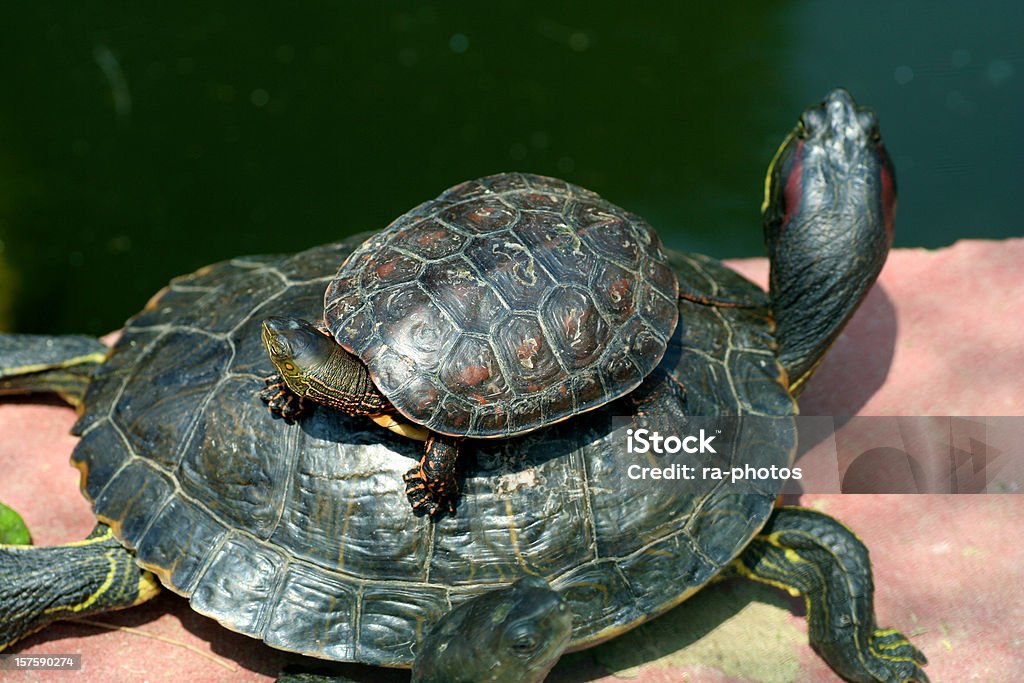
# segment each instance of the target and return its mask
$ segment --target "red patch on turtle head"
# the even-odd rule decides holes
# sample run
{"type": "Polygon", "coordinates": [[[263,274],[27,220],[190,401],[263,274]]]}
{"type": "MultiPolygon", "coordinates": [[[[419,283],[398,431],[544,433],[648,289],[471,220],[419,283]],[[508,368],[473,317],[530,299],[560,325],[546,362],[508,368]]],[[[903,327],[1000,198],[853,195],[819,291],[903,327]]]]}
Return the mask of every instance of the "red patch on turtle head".
{"type": "Polygon", "coordinates": [[[894,238],[894,220],[897,200],[895,178],[890,160],[883,146],[879,144],[879,153],[882,161],[880,173],[881,191],[881,209],[890,247],[894,238]]]}
{"type": "Polygon", "coordinates": [[[793,155],[792,162],[789,167],[788,174],[785,178],[784,190],[785,214],[779,230],[784,230],[799,209],[802,197],[802,159],[804,140],[799,140],[793,155]]]}

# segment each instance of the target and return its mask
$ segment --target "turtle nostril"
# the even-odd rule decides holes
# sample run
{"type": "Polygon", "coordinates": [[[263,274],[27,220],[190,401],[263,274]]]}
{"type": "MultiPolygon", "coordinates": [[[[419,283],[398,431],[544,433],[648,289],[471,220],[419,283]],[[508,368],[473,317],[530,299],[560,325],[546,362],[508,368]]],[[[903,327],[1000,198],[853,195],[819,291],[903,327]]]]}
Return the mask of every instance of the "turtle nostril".
{"type": "Polygon", "coordinates": [[[870,139],[876,140],[880,138],[880,135],[877,117],[872,111],[860,111],[857,115],[859,125],[864,132],[868,135],[870,139]]]}

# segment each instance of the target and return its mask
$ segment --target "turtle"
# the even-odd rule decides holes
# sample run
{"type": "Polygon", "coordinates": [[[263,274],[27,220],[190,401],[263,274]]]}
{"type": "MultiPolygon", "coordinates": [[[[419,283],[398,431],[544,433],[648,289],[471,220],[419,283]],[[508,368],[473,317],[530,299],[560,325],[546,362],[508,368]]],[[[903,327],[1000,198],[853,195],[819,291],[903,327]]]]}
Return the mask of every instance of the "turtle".
{"type": "MultiPolygon", "coordinates": [[[[688,456],[711,466],[787,467],[795,455],[795,397],[876,276],[891,243],[896,181],[871,114],[840,89],[806,112],[769,165],[764,219],[773,268],[792,268],[788,276],[773,276],[769,295],[710,256],[665,252],[679,283],[679,322],[658,365],[635,390],[583,414],[507,439],[483,440],[463,472],[462,515],[426,516],[413,512],[396,475],[420,455],[415,442],[338,411],[316,411],[284,429],[256,396],[270,365],[259,337],[265,313],[271,309],[299,319],[316,314],[337,266],[366,239],[359,237],[292,255],[237,258],[177,279],[126,325],[120,339],[104,361],[75,349],[45,372],[29,351],[0,354],[6,377],[25,376],[17,389],[87,386],[74,432],[81,437],[71,457],[100,524],[86,541],[50,548],[0,547],[0,648],[60,616],[129,607],[147,598],[161,585],[188,598],[193,609],[274,647],[331,660],[407,668],[420,652],[419,681],[445,680],[441,661],[428,659],[425,632],[444,634],[444,614],[460,620],[455,637],[487,637],[504,626],[459,606],[503,592],[524,575],[545,578],[573,613],[570,650],[595,645],[657,616],[723,575],[743,576],[805,596],[811,644],[840,675],[850,681],[927,681],[924,655],[897,630],[877,628],[868,550],[850,529],[820,512],[776,504],[780,479],[754,480],[741,489],[708,480],[666,486],[626,475],[632,465],[650,465],[650,455],[630,453],[625,443],[640,430],[678,434],[715,420],[722,437],[715,452],[688,456]],[[832,294],[856,299],[815,309],[828,320],[784,309],[804,305],[789,281],[795,278],[812,290],[829,282],[832,294]],[[777,252],[819,253],[794,245],[823,229],[831,236],[818,245],[832,257],[801,264],[777,252]],[[804,320],[816,334],[779,336],[783,320],[804,320]]],[[[6,348],[40,347],[14,338],[6,348]]],[[[470,676],[482,660],[464,660],[470,676]]]]}
{"type": "Polygon", "coordinates": [[[677,322],[677,281],[665,258],[658,235],[645,220],[576,185],[557,179],[525,173],[503,173],[461,183],[402,215],[349,254],[326,289],[323,315],[318,322],[275,316],[264,321],[261,335],[276,369],[261,394],[273,413],[292,422],[317,403],[355,415],[371,416],[376,423],[426,442],[422,459],[403,476],[411,505],[432,515],[454,510],[457,491],[455,472],[462,439],[511,438],[598,407],[635,389],[660,361],[677,322]]]}

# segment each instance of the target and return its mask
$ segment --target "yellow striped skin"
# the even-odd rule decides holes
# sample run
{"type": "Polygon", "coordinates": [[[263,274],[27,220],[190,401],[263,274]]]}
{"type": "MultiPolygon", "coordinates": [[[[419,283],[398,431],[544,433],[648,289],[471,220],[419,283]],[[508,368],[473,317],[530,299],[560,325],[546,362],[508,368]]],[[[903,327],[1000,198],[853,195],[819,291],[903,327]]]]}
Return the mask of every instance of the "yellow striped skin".
{"type": "Polygon", "coordinates": [[[14,334],[0,334],[0,395],[39,393],[55,393],[70,404],[76,406],[80,404],[94,372],[106,359],[108,348],[94,338],[83,336],[57,336],[14,334]]]}
{"type": "Polygon", "coordinates": [[[725,575],[736,575],[773,586],[805,600],[810,641],[815,650],[838,672],[850,681],[898,683],[928,681],[921,667],[927,663],[925,656],[898,630],[877,628],[873,607],[873,586],[867,549],[854,533],[835,519],[805,508],[781,507],[773,514],[764,528],[726,571],[725,575]]]}
{"type": "Polygon", "coordinates": [[[79,617],[135,606],[155,596],[159,591],[159,583],[153,575],[137,566],[131,553],[120,544],[109,527],[99,524],[86,539],[58,546],[46,547],[0,545],[0,650],[5,649],[22,638],[41,629],[56,620],[79,617]]]}

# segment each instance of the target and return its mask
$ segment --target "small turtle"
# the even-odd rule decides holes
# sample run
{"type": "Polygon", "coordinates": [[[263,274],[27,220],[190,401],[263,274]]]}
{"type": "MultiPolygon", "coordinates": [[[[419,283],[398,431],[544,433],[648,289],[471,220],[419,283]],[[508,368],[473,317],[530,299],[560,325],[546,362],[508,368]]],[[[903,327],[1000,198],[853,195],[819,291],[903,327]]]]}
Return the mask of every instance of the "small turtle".
{"type": "Polygon", "coordinates": [[[423,459],[403,476],[412,506],[432,514],[452,510],[458,493],[455,472],[461,438],[512,438],[603,405],[635,389],[660,361],[677,322],[677,281],[667,264],[657,235],[643,219],[610,203],[592,192],[561,180],[522,173],[505,173],[462,183],[408,212],[354,250],[326,289],[324,313],[321,323],[272,316],[263,323],[262,338],[277,370],[261,394],[274,413],[292,422],[316,402],[358,416],[370,416],[379,424],[426,442],[423,459]],[[411,428],[397,416],[424,428],[411,428]]]}
{"type": "MultiPolygon", "coordinates": [[[[737,574],[805,596],[812,646],[848,681],[926,681],[921,653],[899,632],[876,627],[868,551],[851,531],[825,515],[801,508],[773,508],[782,481],[766,480],[742,491],[709,479],[662,486],[626,475],[639,458],[626,452],[624,431],[634,427],[678,434],[698,417],[743,416],[712,462],[718,466],[787,467],[795,455],[794,396],[876,277],[890,245],[895,183],[872,116],[839,90],[805,114],[770,166],[765,217],[773,271],[771,296],[714,259],[667,252],[667,261],[683,285],[676,303],[680,321],[659,364],[639,387],[602,407],[514,438],[480,441],[462,493],[467,514],[432,519],[414,514],[398,476],[422,453],[417,444],[336,410],[317,411],[285,430],[255,395],[272,366],[260,341],[262,322],[273,312],[300,320],[317,316],[338,265],[365,237],[292,255],[238,258],[177,279],[128,324],[107,358],[69,343],[62,357],[63,339],[8,338],[0,347],[4,381],[16,391],[57,388],[82,404],[72,462],[82,473],[82,488],[102,525],[85,541],[52,548],[0,547],[0,649],[58,617],[128,607],[152,595],[159,583],[188,598],[193,609],[271,646],[324,659],[410,667],[422,632],[459,606],[524,576],[545,577],[574,613],[570,649],[581,649],[614,637],[683,601],[719,575],[737,574]]],[[[476,617],[466,617],[467,637],[487,632],[476,617]]]]}

